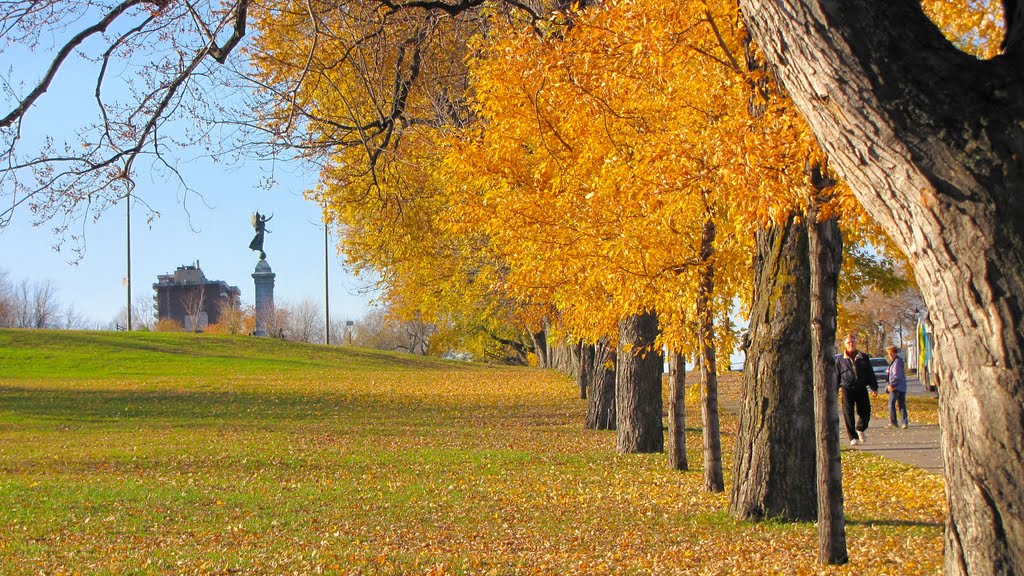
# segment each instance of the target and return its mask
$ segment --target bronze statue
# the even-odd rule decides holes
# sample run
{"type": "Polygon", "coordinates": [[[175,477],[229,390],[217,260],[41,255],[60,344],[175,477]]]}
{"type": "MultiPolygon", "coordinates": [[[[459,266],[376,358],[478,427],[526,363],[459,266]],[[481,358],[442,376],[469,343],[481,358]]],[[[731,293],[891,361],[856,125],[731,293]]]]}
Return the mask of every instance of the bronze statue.
{"type": "Polygon", "coordinates": [[[263,251],[264,233],[269,233],[270,231],[266,230],[265,223],[270,220],[273,216],[262,216],[257,210],[251,217],[251,223],[254,228],[256,233],[249,246],[251,250],[259,251],[261,260],[266,260],[266,253],[263,251]]]}

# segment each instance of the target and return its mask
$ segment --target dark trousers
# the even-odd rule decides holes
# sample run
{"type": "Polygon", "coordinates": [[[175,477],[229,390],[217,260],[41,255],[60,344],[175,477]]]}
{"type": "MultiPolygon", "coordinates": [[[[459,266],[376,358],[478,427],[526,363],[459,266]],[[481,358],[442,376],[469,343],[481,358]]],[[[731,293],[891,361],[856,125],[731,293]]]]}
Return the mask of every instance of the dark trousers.
{"type": "Polygon", "coordinates": [[[871,414],[871,410],[870,401],[867,388],[863,388],[858,390],[852,390],[848,388],[842,388],[842,409],[844,422],[850,439],[858,439],[857,431],[865,431],[868,427],[871,414]],[[856,411],[856,425],[855,422],[855,409],[856,411]]]}
{"type": "Polygon", "coordinates": [[[888,403],[891,425],[901,424],[904,426],[908,426],[908,413],[906,405],[906,392],[901,392],[893,391],[889,393],[889,399],[888,403]],[[897,419],[897,408],[898,408],[901,419],[898,423],[897,419]]]}

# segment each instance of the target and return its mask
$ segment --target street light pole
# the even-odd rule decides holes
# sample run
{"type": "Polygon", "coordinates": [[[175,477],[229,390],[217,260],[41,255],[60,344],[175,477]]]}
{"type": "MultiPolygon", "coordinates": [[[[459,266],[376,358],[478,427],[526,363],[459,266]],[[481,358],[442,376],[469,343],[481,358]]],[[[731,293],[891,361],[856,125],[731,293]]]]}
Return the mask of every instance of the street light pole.
{"type": "Polygon", "coordinates": [[[326,344],[330,346],[330,319],[329,296],[329,278],[328,255],[328,241],[329,235],[327,223],[325,219],[324,226],[324,242],[325,262],[324,266],[325,274],[325,316],[326,344]]]}
{"type": "Polygon", "coordinates": [[[132,275],[131,270],[131,236],[130,213],[130,197],[131,193],[129,189],[125,196],[126,206],[126,241],[127,275],[126,279],[127,295],[127,330],[129,333],[132,329],[132,302],[131,279],[132,275]]]}

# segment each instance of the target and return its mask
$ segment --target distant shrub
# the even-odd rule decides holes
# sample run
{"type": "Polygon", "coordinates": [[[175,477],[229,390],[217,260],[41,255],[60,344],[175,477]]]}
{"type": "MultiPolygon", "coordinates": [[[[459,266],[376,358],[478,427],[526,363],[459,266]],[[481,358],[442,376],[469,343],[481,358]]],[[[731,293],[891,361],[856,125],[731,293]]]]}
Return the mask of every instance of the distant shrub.
{"type": "Polygon", "coordinates": [[[209,325],[204,331],[208,333],[237,335],[240,334],[251,334],[255,329],[255,322],[254,313],[251,306],[242,307],[235,306],[222,309],[220,313],[219,323],[209,325]]]}
{"type": "Polygon", "coordinates": [[[229,334],[231,333],[226,325],[219,323],[215,323],[207,326],[204,332],[210,334],[229,334]]]}
{"type": "Polygon", "coordinates": [[[172,319],[168,319],[164,318],[157,321],[153,328],[156,332],[180,332],[184,330],[182,324],[172,319]]]}

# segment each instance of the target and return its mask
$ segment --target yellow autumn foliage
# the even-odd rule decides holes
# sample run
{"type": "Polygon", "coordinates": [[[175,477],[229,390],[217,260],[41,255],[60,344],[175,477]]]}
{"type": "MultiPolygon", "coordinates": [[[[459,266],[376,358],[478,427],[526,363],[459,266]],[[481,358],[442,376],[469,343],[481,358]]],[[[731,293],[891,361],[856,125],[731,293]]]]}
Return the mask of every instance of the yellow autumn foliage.
{"type": "MultiPolygon", "coordinates": [[[[720,347],[732,349],[731,310],[748,298],[752,230],[802,212],[816,193],[808,184],[806,166],[827,164],[803,122],[768,74],[757,66],[757,47],[748,46],[735,0],[667,4],[646,0],[616,0],[541,21],[520,18],[524,12],[489,3],[449,18],[431,11],[370,4],[343,5],[282,0],[262,4],[252,17],[260,34],[248,51],[277,104],[263,120],[269,131],[323,162],[320,185],[309,194],[340,229],[339,247],[355,270],[375,274],[392,311],[439,324],[453,334],[475,326],[539,328],[546,320],[559,332],[591,340],[613,333],[622,316],[654,307],[661,317],[663,344],[684,351],[694,348],[695,287],[706,264],[715,266],[714,304],[720,347]],[[699,257],[702,227],[710,217],[717,230],[714,255],[706,262],[699,257]]],[[[931,1],[925,7],[960,43],[982,48],[996,21],[989,4],[931,1]]],[[[821,215],[841,214],[859,242],[884,243],[884,234],[870,227],[852,196],[841,183],[826,193],[821,215]]]]}
{"type": "MultiPolygon", "coordinates": [[[[644,0],[619,0],[576,13],[570,26],[539,34],[531,28],[498,25],[476,43],[470,66],[477,124],[450,132],[446,164],[451,198],[462,218],[457,231],[482,230],[508,267],[505,289],[519,296],[542,292],[557,307],[569,332],[591,340],[612,332],[619,317],[652,307],[660,312],[663,344],[685,351],[696,345],[687,319],[694,316],[694,298],[702,267],[700,244],[704,221],[711,217],[715,224],[715,309],[719,326],[726,327],[734,299],[748,294],[751,227],[801,211],[810,197],[803,165],[817,151],[800,119],[772,89],[763,73],[745,71],[744,34],[736,2],[666,4],[644,0]],[[760,109],[757,115],[747,111],[752,103],[760,109]]],[[[728,328],[720,345],[731,347],[728,328]]]]}
{"type": "Polygon", "coordinates": [[[983,59],[988,59],[1000,54],[1000,42],[1004,34],[1003,3],[986,0],[922,0],[921,5],[927,15],[935,22],[946,37],[962,50],[983,59]]]}

